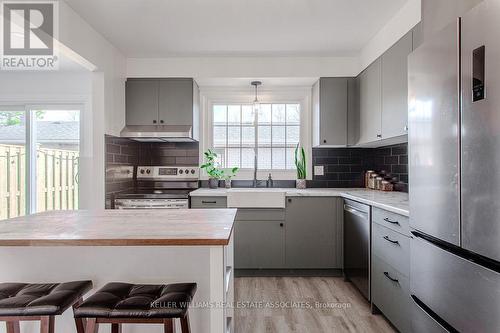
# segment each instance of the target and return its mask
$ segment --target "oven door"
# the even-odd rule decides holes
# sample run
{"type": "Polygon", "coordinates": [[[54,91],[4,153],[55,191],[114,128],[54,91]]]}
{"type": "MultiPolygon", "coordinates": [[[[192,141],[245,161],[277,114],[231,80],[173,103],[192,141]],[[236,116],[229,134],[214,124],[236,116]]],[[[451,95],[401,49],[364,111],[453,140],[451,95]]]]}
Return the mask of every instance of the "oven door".
{"type": "Polygon", "coordinates": [[[188,199],[115,199],[115,209],[185,209],[189,208],[189,203],[188,199]]]}

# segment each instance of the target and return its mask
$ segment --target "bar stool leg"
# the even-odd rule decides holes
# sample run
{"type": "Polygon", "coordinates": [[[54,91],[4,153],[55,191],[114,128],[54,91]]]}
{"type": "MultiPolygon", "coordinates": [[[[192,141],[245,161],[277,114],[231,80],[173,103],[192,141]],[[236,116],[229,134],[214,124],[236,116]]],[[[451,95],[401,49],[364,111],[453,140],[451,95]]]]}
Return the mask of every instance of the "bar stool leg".
{"type": "Polygon", "coordinates": [[[42,316],[40,322],[40,333],[54,333],[55,331],[55,317],[53,316],[42,316]]]}
{"type": "Polygon", "coordinates": [[[122,328],[121,324],[117,323],[115,323],[111,325],[111,332],[114,333],[120,333],[122,332],[122,328]]]}
{"type": "Polygon", "coordinates": [[[20,333],[20,328],[19,321],[13,321],[9,322],[6,322],[7,333],[20,333]]]}
{"type": "MultiPolygon", "coordinates": [[[[75,322],[77,333],[85,333],[85,326],[86,322],[84,318],[75,318],[75,322]]],[[[83,299],[81,297],[72,307],[74,313],[74,311],[83,301],[83,299]]]]}
{"type": "Polygon", "coordinates": [[[86,326],[85,333],[97,333],[99,324],[97,323],[97,319],[95,318],[89,318],[85,321],[87,321],[86,326]]]}
{"type": "Polygon", "coordinates": [[[184,318],[180,318],[181,326],[181,332],[184,333],[189,333],[191,332],[190,327],[189,316],[187,312],[184,318]]]}
{"type": "Polygon", "coordinates": [[[164,333],[175,333],[175,324],[174,319],[165,319],[164,322],[164,333]]]}

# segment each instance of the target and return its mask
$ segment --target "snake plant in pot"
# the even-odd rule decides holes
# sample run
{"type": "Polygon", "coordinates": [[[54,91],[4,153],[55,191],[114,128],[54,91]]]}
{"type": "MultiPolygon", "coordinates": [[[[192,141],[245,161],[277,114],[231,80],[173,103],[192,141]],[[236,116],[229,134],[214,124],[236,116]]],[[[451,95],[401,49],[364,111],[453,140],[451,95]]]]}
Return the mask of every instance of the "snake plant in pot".
{"type": "Polygon", "coordinates": [[[306,178],[307,174],[306,163],[305,151],[303,147],[299,147],[299,145],[298,144],[295,150],[295,164],[297,172],[296,188],[299,189],[305,189],[306,187],[306,178]]]}
{"type": "Polygon", "coordinates": [[[212,190],[218,188],[219,181],[223,175],[223,170],[219,168],[219,165],[217,161],[217,157],[218,157],[216,153],[209,149],[204,153],[205,163],[199,167],[205,170],[209,176],[209,186],[212,190]]]}

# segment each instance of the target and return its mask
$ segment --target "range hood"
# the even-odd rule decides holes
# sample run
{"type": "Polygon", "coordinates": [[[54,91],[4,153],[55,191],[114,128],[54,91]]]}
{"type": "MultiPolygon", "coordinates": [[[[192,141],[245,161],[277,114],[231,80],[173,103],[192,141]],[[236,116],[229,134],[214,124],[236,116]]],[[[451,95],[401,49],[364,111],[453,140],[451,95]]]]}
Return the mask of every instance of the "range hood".
{"type": "Polygon", "coordinates": [[[128,125],[124,127],[120,133],[120,137],[124,137],[141,142],[193,142],[197,141],[193,137],[193,130],[192,126],[188,125],[128,125]]]}

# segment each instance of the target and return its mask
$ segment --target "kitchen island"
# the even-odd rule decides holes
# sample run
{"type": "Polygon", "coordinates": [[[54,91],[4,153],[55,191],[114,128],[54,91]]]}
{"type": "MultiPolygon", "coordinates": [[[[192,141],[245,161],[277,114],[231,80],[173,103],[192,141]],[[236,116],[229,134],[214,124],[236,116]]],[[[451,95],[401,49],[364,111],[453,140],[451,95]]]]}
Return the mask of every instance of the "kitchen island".
{"type": "MultiPolygon", "coordinates": [[[[157,284],[162,283],[195,282],[199,285],[190,312],[192,332],[223,332],[233,321],[232,310],[223,305],[233,301],[233,250],[232,233],[236,209],[187,210],[140,210],[54,211],[0,221],[0,282],[59,282],[88,279],[94,281],[94,291],[110,281],[157,284]]],[[[56,332],[64,333],[75,331],[72,311],[67,311],[64,315],[56,318],[56,332]]],[[[124,325],[123,333],[145,333],[162,332],[161,325],[124,325]]],[[[38,328],[36,323],[21,323],[21,332],[36,332],[38,328]]],[[[109,332],[110,328],[103,325],[99,332],[109,332]]],[[[5,332],[5,327],[0,327],[0,332],[5,332]]]]}

